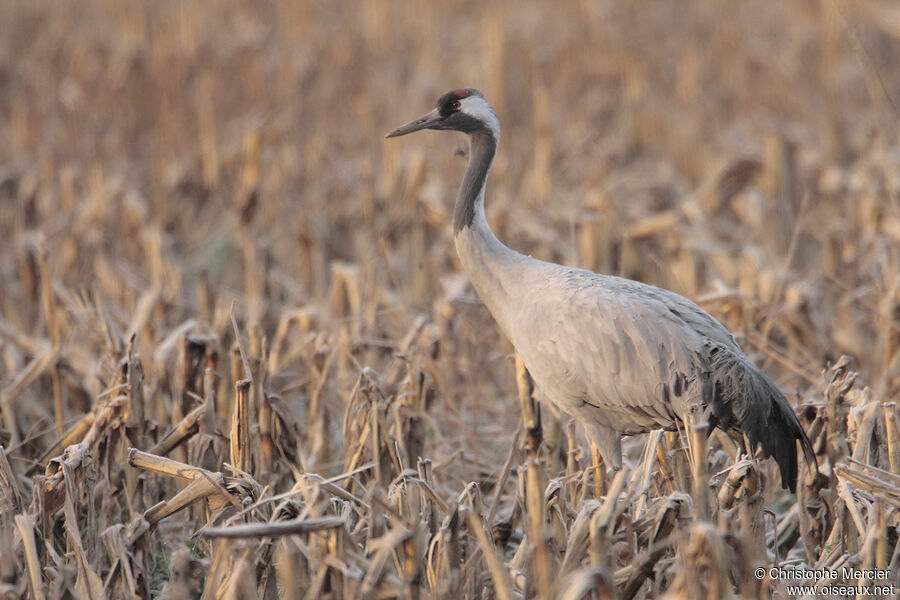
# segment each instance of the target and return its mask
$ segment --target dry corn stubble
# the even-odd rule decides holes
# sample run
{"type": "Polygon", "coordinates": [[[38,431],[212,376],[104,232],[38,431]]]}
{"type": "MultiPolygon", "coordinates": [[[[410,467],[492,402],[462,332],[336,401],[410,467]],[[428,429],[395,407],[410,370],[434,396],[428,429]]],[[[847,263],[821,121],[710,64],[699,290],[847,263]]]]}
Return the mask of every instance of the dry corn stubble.
{"type": "Polygon", "coordinates": [[[380,597],[747,598],[786,593],[786,580],[755,576],[754,568],[870,569],[852,584],[886,585],[900,580],[900,413],[900,150],[893,99],[899,98],[900,13],[884,2],[752,3],[710,1],[623,3],[246,3],[238,0],[124,5],[106,0],[63,5],[41,1],[0,5],[0,270],[0,598],[125,597],[380,597]],[[505,134],[489,185],[488,217],[502,239],[535,256],[663,285],[697,300],[726,324],[789,396],[813,441],[823,471],[791,497],[780,492],[772,463],[742,456],[737,442],[691,421],[682,432],[655,433],[625,444],[631,471],[611,475],[571,422],[542,404],[455,264],[449,222],[460,159],[435,137],[425,149],[380,145],[383,132],[456,84],[480,86],[500,112],[505,134]]]}

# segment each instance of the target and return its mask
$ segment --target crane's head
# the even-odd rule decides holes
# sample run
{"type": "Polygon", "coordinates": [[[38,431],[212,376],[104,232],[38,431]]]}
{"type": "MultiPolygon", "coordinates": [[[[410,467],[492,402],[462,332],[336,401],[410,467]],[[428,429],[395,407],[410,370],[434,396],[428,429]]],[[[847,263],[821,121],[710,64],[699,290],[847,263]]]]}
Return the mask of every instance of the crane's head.
{"type": "Polygon", "coordinates": [[[452,90],[441,96],[433,110],[427,114],[398,128],[387,134],[387,138],[400,136],[424,129],[460,131],[469,134],[480,132],[492,135],[495,141],[499,141],[499,121],[493,109],[478,90],[468,88],[452,90]]]}

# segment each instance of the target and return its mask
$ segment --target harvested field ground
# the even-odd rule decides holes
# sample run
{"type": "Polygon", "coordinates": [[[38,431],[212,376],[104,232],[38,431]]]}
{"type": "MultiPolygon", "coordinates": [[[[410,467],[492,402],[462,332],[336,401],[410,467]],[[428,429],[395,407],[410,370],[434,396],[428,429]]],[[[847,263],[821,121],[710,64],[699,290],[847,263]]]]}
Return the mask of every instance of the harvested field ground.
{"type": "Polygon", "coordinates": [[[79,1],[5,1],[0,10],[0,598],[663,598],[801,598],[792,583],[821,586],[806,597],[846,597],[839,584],[893,596],[900,587],[900,90],[900,5],[889,0],[473,2],[79,1]],[[451,238],[452,204],[465,161],[463,136],[431,133],[385,142],[385,132],[425,112],[442,92],[460,86],[478,87],[497,109],[505,130],[487,191],[487,217],[502,241],[536,257],[661,285],[695,300],[722,322],[787,395],[814,443],[822,475],[801,483],[796,496],[781,490],[774,461],[743,459],[729,437],[660,432],[627,440],[625,471],[608,477],[573,422],[540,404],[540,429],[522,424],[535,399],[512,351],[459,268],[451,238]]]}

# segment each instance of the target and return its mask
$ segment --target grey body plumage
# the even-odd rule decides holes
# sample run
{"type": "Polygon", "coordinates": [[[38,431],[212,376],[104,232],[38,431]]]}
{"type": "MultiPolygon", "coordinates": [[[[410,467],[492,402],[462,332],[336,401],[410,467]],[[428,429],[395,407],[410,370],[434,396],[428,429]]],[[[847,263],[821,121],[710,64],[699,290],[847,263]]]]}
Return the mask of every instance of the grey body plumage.
{"type": "Polygon", "coordinates": [[[581,421],[589,438],[598,446],[608,466],[622,467],[621,436],[642,433],[661,428],[674,429],[690,405],[697,405],[711,426],[742,433],[767,457],[774,457],[782,474],[782,485],[794,492],[798,476],[796,441],[800,443],[811,472],[816,469],[815,452],[783,393],[744,354],[726,328],[690,300],[661,288],[625,279],[540,261],[517,253],[499,242],[488,225],[484,213],[484,189],[501,130],[495,113],[480,93],[468,88],[445,93],[432,112],[390,133],[388,138],[423,129],[447,129],[468,133],[471,152],[454,211],[455,247],[473,286],[517,350],[540,391],[561,410],[581,421]]]}

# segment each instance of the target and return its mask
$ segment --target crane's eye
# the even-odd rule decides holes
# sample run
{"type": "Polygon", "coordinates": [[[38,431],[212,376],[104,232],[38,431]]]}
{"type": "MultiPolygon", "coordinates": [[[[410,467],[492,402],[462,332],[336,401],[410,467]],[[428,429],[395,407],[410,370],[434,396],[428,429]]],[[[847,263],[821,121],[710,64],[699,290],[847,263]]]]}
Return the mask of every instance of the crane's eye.
{"type": "Polygon", "coordinates": [[[461,106],[461,103],[458,101],[453,101],[450,105],[451,109],[455,110],[459,110],[461,106]]]}

